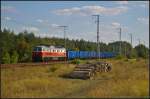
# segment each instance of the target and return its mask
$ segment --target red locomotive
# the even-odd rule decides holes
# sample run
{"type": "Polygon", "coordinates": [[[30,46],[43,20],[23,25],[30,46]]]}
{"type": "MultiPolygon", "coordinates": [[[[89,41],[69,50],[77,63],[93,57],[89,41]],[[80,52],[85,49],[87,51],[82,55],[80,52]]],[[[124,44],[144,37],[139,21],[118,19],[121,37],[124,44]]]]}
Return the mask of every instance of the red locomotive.
{"type": "Polygon", "coordinates": [[[55,61],[59,60],[59,61],[63,60],[62,61],[66,59],[66,49],[62,47],[51,46],[47,46],[41,45],[43,46],[36,46],[33,51],[32,54],[32,60],[35,62],[42,62],[55,61]]]}

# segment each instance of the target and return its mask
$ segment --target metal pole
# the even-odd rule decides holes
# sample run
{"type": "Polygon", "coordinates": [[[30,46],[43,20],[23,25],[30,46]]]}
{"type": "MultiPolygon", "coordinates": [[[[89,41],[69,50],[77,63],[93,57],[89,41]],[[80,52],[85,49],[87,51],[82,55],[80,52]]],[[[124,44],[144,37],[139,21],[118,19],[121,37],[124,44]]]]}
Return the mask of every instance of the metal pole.
{"type": "Polygon", "coordinates": [[[99,16],[101,15],[92,15],[94,16],[98,19],[96,20],[97,26],[97,54],[98,56],[96,57],[100,58],[100,54],[99,56],[100,52],[100,48],[99,41],[99,16]]]}
{"type": "MultiPolygon", "coordinates": [[[[99,38],[99,14],[97,17],[97,40],[98,46],[97,44],[98,48],[97,48],[99,55],[100,53],[100,47],[99,43],[100,45],[99,38]]],[[[100,58],[100,55],[97,57],[100,58]]]]}
{"type": "Polygon", "coordinates": [[[145,56],[146,54],[146,45],[144,40],[143,43],[144,41],[145,51],[145,56]]]}
{"type": "Polygon", "coordinates": [[[61,27],[64,29],[64,46],[67,50],[66,46],[67,48],[66,43],[66,28],[69,26],[58,26],[61,27]]]}
{"type": "Polygon", "coordinates": [[[132,33],[128,34],[130,35],[130,39],[131,47],[130,54],[131,54],[133,49],[132,48],[132,33]]]}
{"type": "Polygon", "coordinates": [[[132,33],[129,33],[131,46],[132,46],[132,33]]]}
{"type": "Polygon", "coordinates": [[[112,41],[113,52],[115,52],[115,47],[113,43],[114,43],[114,40],[110,40],[112,41]]]}
{"type": "Polygon", "coordinates": [[[146,46],[145,41],[143,41],[144,43],[145,48],[146,46]]]}
{"type": "Polygon", "coordinates": [[[126,55],[126,41],[125,43],[125,57],[126,55]]]}
{"type": "Polygon", "coordinates": [[[132,34],[130,32],[131,43],[131,47],[132,45],[132,34]]]}
{"type": "Polygon", "coordinates": [[[65,44],[65,45],[64,45],[67,50],[66,45],[66,29],[65,27],[64,30],[64,37],[65,43],[64,41],[65,44]]]}
{"type": "MultiPolygon", "coordinates": [[[[67,51],[66,40],[66,28],[69,26],[58,26],[61,27],[64,29],[64,47],[67,51]]],[[[67,60],[65,56],[65,64],[67,60]]]]}
{"type": "Polygon", "coordinates": [[[139,46],[141,43],[140,38],[139,40],[138,38],[139,42],[139,46]]]}
{"type": "Polygon", "coordinates": [[[121,27],[118,29],[120,30],[119,33],[119,38],[120,44],[119,51],[121,56],[121,27]]]}
{"type": "Polygon", "coordinates": [[[115,45],[113,43],[113,52],[115,52],[115,45]]]}

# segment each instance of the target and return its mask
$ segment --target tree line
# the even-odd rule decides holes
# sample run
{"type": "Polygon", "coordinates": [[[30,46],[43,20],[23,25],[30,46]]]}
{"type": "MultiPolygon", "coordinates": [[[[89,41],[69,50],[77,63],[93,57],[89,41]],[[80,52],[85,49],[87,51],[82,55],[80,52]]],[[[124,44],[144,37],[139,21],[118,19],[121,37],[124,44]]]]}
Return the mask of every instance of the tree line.
{"type": "MultiPolygon", "coordinates": [[[[0,31],[0,62],[4,64],[5,63],[10,63],[27,62],[31,62],[32,60],[32,51],[35,46],[40,45],[49,45],[60,46],[64,46],[64,40],[63,38],[51,37],[52,38],[44,37],[45,38],[40,37],[36,37],[33,32],[24,31],[17,34],[15,32],[8,29],[4,29],[0,31]]],[[[133,48],[129,42],[123,41],[116,41],[107,44],[103,42],[100,42],[100,52],[108,52],[106,51],[120,53],[120,55],[121,55],[128,58],[137,58],[139,57],[144,58],[148,58],[149,54],[149,48],[148,48],[142,44],[138,45],[133,48]],[[120,50],[120,42],[121,44],[121,53],[120,50]]],[[[96,51],[97,47],[97,46],[96,42],[92,42],[83,40],[84,39],[71,40],[67,38],[66,40],[67,50],[73,50],[92,51],[96,51]]]]}

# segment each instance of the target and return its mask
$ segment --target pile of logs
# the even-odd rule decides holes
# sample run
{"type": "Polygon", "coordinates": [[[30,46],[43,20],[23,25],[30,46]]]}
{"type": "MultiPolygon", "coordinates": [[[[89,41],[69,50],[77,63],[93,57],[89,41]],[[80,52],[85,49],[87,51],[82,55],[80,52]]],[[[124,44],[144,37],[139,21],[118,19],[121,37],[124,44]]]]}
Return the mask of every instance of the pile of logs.
{"type": "Polygon", "coordinates": [[[71,78],[75,78],[86,79],[93,79],[97,72],[109,72],[111,69],[111,64],[104,62],[97,62],[95,63],[90,63],[79,65],[76,66],[73,71],[70,75],[71,78]]]}

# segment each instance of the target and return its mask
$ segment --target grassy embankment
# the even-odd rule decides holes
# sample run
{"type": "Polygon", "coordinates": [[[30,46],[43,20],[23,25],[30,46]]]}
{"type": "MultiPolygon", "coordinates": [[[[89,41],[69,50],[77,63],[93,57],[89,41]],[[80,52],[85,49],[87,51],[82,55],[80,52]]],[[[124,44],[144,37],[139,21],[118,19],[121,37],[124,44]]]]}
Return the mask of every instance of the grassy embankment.
{"type": "MultiPolygon", "coordinates": [[[[72,71],[75,65],[71,64],[64,66],[64,64],[48,65],[50,66],[25,67],[5,68],[1,69],[1,92],[2,98],[13,97],[45,97],[43,98],[52,97],[84,97],[95,97],[93,98],[100,97],[148,97],[149,90],[148,69],[148,61],[142,60],[135,61],[119,60],[110,59],[105,61],[112,63],[112,71],[108,73],[101,73],[94,79],[96,80],[87,80],[73,79],[62,77],[72,71]]],[[[87,60],[85,60],[81,62],[83,63],[87,60]]]]}

